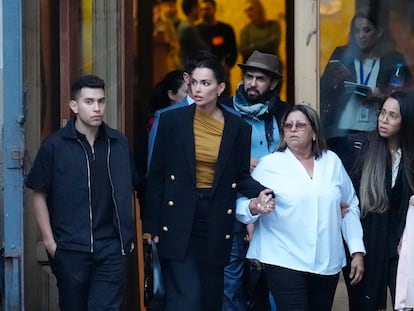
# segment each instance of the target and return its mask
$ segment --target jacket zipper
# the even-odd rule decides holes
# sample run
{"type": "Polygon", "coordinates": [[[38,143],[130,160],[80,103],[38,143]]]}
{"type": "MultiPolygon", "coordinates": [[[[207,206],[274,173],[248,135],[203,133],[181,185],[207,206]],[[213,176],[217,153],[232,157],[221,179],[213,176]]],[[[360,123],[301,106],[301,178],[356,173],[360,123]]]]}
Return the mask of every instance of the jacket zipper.
{"type": "Polygon", "coordinates": [[[120,220],[118,209],[118,206],[115,197],[115,188],[113,184],[110,167],[110,160],[111,150],[110,139],[108,139],[107,164],[107,169],[110,183],[112,191],[112,197],[114,205],[116,218],[117,222],[119,235],[121,244],[121,251],[122,255],[126,255],[126,253],[124,247],[123,236],[122,236],[120,220]]]}
{"type": "Polygon", "coordinates": [[[93,253],[94,251],[93,232],[93,216],[92,211],[91,192],[91,184],[90,177],[91,179],[90,172],[90,165],[88,156],[86,148],[82,142],[81,140],[77,139],[78,141],[81,145],[84,151],[87,164],[88,187],[88,191],[89,209],[90,231],[90,252],[93,253]]]}

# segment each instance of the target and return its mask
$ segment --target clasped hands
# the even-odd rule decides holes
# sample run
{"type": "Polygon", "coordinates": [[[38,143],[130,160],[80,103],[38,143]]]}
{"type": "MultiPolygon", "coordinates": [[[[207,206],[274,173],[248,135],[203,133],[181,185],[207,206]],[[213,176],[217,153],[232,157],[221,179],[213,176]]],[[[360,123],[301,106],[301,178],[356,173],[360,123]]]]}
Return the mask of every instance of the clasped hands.
{"type": "Polygon", "coordinates": [[[261,191],[258,197],[251,200],[250,199],[249,208],[252,215],[267,214],[273,212],[275,209],[275,203],[274,194],[272,190],[270,189],[266,189],[262,191],[261,191]]]}

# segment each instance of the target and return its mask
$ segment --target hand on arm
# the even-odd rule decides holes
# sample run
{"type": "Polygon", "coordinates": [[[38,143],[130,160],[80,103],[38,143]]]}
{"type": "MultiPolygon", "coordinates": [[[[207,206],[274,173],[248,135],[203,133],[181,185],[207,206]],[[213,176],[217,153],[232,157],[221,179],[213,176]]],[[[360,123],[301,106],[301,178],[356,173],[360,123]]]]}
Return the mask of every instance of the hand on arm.
{"type": "Polygon", "coordinates": [[[273,197],[273,191],[270,189],[266,189],[262,191],[261,191],[258,197],[251,200],[250,199],[249,207],[251,215],[265,214],[273,212],[275,208],[275,200],[273,197]]]}
{"type": "Polygon", "coordinates": [[[349,204],[345,202],[341,202],[341,204],[340,205],[342,218],[346,217],[345,216],[349,211],[349,204]]]}
{"type": "Polygon", "coordinates": [[[46,201],[47,196],[45,193],[34,191],[32,201],[33,209],[35,220],[40,231],[42,239],[44,243],[47,252],[53,257],[54,257],[56,251],[57,245],[53,235],[50,220],[49,213],[47,205],[47,199],[46,201]]]}

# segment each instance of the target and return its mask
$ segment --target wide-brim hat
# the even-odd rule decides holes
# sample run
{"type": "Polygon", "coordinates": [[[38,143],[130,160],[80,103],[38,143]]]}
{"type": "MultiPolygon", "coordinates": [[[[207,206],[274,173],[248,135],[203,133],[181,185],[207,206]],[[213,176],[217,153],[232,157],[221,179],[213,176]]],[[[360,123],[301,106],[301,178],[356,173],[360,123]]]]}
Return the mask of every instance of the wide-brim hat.
{"type": "Polygon", "coordinates": [[[250,56],[244,64],[238,64],[239,67],[244,70],[251,69],[258,69],[278,78],[283,78],[282,74],[279,71],[279,60],[277,56],[272,54],[264,53],[255,50],[250,56]]]}

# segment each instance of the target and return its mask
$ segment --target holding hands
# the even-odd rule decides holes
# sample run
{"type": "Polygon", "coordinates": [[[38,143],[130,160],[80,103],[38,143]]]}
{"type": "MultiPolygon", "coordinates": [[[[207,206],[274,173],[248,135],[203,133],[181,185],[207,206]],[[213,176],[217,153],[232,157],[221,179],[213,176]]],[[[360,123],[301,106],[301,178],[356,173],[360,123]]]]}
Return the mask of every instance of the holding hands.
{"type": "Polygon", "coordinates": [[[249,208],[252,215],[267,214],[273,212],[275,209],[275,203],[274,194],[272,190],[270,189],[266,189],[262,191],[261,191],[258,197],[254,199],[251,200],[249,204],[249,208]]]}

